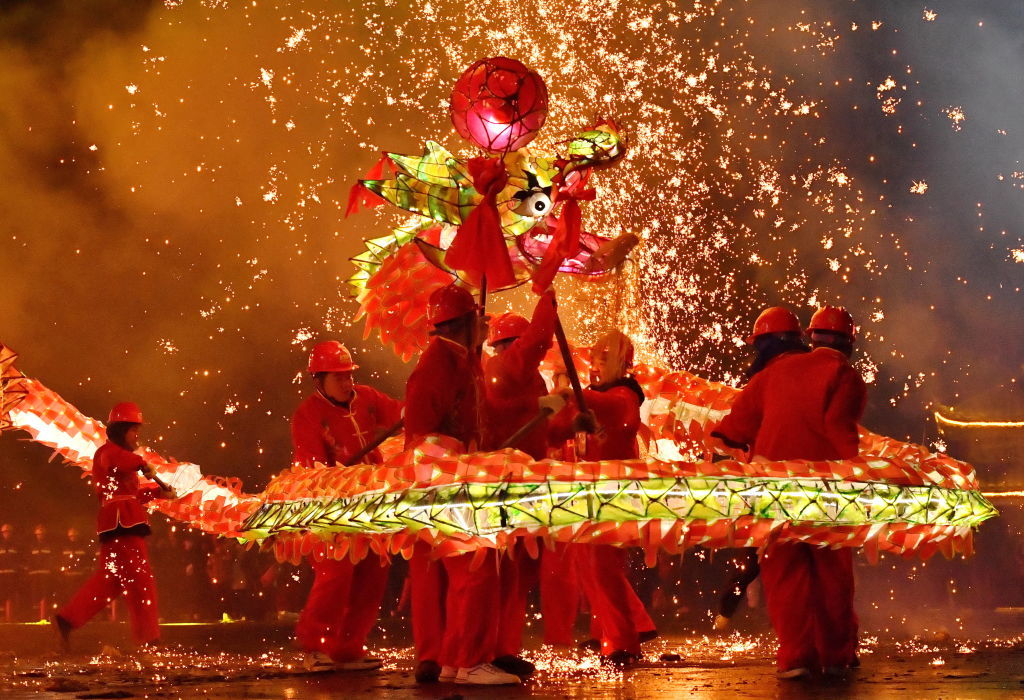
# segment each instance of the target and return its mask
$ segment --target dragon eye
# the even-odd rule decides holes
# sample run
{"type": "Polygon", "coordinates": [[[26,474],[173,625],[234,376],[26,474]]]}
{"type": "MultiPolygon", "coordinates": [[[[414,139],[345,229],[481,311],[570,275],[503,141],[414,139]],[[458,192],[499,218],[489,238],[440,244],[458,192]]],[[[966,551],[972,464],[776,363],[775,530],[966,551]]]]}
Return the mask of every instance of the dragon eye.
{"type": "Polygon", "coordinates": [[[519,205],[514,208],[515,212],[523,216],[540,217],[548,213],[551,208],[551,201],[549,196],[545,192],[534,191],[521,199],[519,205]]]}

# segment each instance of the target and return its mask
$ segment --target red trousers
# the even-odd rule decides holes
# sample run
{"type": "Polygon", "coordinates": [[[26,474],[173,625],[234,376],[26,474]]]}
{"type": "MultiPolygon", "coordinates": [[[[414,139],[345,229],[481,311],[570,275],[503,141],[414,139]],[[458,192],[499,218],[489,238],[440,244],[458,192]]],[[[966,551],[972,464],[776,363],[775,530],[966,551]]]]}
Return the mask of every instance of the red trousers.
{"type": "Polygon", "coordinates": [[[446,622],[440,662],[444,666],[452,666],[458,668],[469,668],[482,663],[489,663],[497,658],[502,622],[502,588],[497,555],[493,550],[488,550],[476,568],[472,569],[475,553],[448,557],[443,560],[448,579],[448,589],[446,599],[446,622]]]}
{"type": "MultiPolygon", "coordinates": [[[[639,633],[650,619],[626,576],[627,564],[625,549],[609,545],[578,545],[573,548],[580,583],[590,605],[594,623],[592,629],[600,634],[601,653],[607,655],[619,650],[640,654],[639,633]]],[[[651,621],[650,629],[655,629],[651,621]]]]}
{"type": "Polygon", "coordinates": [[[431,660],[439,663],[442,655],[442,648],[446,626],[446,597],[448,582],[444,564],[440,561],[431,560],[429,556],[431,549],[427,544],[418,544],[409,562],[410,599],[411,605],[413,634],[417,661],[431,660]]]}
{"type": "Polygon", "coordinates": [[[761,561],[761,576],[769,615],[779,640],[777,663],[781,670],[800,668],[842,667],[852,663],[856,651],[858,622],[853,606],[854,590],[852,551],[848,548],[835,550],[815,547],[801,543],[780,543],[771,547],[761,561]]]}
{"type": "Polygon", "coordinates": [[[417,660],[434,660],[445,666],[468,668],[504,655],[516,655],[520,652],[522,631],[525,621],[527,594],[536,581],[537,562],[520,550],[517,561],[499,560],[495,552],[489,551],[473,570],[473,554],[445,558],[441,561],[430,561],[427,547],[417,550],[410,560],[411,600],[413,615],[413,631],[417,660]]]}
{"type": "Polygon", "coordinates": [[[501,617],[497,646],[494,658],[510,655],[518,656],[522,649],[522,635],[526,620],[526,615],[529,592],[538,584],[540,561],[529,556],[523,545],[517,545],[514,552],[515,559],[505,557],[500,559],[499,570],[501,589],[500,603],[501,609],[501,617]]]}
{"type": "Polygon", "coordinates": [[[159,639],[157,599],[155,581],[148,559],[147,547],[143,536],[125,535],[101,542],[98,569],[78,590],[58,615],[69,623],[73,629],[81,627],[113,600],[123,593],[126,599],[134,639],[141,644],[159,639]]]}
{"type": "Polygon", "coordinates": [[[559,646],[573,646],[575,642],[575,625],[580,603],[580,589],[574,562],[573,548],[563,543],[557,543],[554,549],[542,550],[540,562],[540,597],[544,631],[543,644],[559,646]]]}
{"type": "MultiPolygon", "coordinates": [[[[656,630],[656,626],[639,597],[631,586],[627,592],[627,607],[634,626],[638,634],[656,630]]],[[[592,614],[590,621],[590,638],[600,640],[604,638],[600,620],[597,615],[592,614]]]]}
{"type": "Polygon", "coordinates": [[[339,662],[356,660],[364,656],[366,638],[377,622],[382,598],[391,565],[372,555],[355,564],[347,559],[339,561],[331,559],[313,562],[315,579],[296,627],[296,640],[302,650],[324,652],[334,661],[339,662]]]}

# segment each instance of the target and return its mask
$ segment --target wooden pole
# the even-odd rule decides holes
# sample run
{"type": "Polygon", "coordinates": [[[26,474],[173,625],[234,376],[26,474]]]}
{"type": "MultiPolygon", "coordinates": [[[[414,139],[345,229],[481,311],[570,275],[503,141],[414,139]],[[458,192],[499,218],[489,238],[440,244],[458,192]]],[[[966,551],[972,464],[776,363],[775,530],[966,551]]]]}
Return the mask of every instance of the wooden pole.
{"type": "MultiPolygon", "coordinates": [[[[167,484],[154,473],[152,476],[147,476],[147,478],[155,483],[159,486],[166,491],[170,491],[176,495],[178,494],[167,484]]],[[[144,477],[146,475],[143,473],[144,477]]]]}
{"type": "Polygon", "coordinates": [[[562,357],[573,391],[575,400],[578,408],[581,413],[586,413],[587,409],[579,376],[574,363],[560,318],[556,310],[555,327],[555,333],[562,357]]]}
{"type": "Polygon", "coordinates": [[[512,435],[504,441],[498,449],[504,449],[510,447],[514,447],[519,442],[539,424],[552,415],[553,411],[549,408],[541,408],[538,413],[512,435]]]}

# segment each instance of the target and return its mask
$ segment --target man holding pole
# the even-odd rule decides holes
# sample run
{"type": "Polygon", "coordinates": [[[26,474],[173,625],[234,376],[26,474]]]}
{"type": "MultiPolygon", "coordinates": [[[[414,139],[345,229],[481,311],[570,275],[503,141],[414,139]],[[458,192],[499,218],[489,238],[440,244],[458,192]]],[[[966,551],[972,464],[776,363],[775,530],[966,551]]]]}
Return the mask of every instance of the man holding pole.
{"type": "Polygon", "coordinates": [[[171,498],[175,493],[155,475],[155,469],[137,454],[139,431],[144,421],[140,408],[133,402],[121,402],[111,410],[106,427],[107,440],[97,451],[93,459],[92,478],[100,504],[97,520],[97,531],[100,542],[100,555],[96,572],[84,583],[53,619],[65,652],[70,648],[70,632],[79,628],[122,593],[126,596],[133,637],[140,644],[151,644],[159,639],[156,588],[145,539],[151,532],[144,504],[156,498],[171,498]],[[144,484],[139,477],[140,472],[152,482],[144,484]]]}
{"type": "MultiPolygon", "coordinates": [[[[445,557],[442,564],[432,560],[428,547],[417,549],[410,561],[414,636],[418,663],[416,677],[419,682],[444,681],[480,685],[520,684],[520,678],[493,665],[498,650],[501,590],[497,557],[493,551],[445,557]]],[[[462,287],[451,285],[435,290],[428,302],[428,321],[433,327],[434,337],[408,380],[406,395],[406,448],[411,448],[432,435],[456,439],[464,451],[476,451],[482,442],[485,393],[480,354],[486,322],[471,294],[462,287]]]]}
{"type": "MultiPolygon", "coordinates": [[[[318,464],[331,467],[346,466],[359,462],[378,463],[383,459],[374,446],[382,433],[395,431],[401,420],[402,403],[371,387],[353,382],[353,371],[357,368],[348,349],[338,341],[327,341],[315,345],[309,359],[308,370],[313,379],[314,391],[297,409],[292,419],[292,435],[295,463],[310,467],[318,464]]],[[[315,664],[343,670],[362,670],[379,668],[381,660],[365,656],[365,640],[376,623],[390,567],[389,563],[371,556],[353,565],[349,559],[313,561],[315,580],[296,628],[296,641],[302,649],[310,653],[315,664]]]]}
{"type": "MultiPolygon", "coordinates": [[[[851,315],[844,309],[826,306],[815,313],[807,330],[813,350],[808,353],[786,353],[776,358],[750,380],[714,434],[731,448],[747,447],[751,458],[762,457],[771,460],[840,460],[858,455],[858,423],[866,403],[866,384],[849,362],[856,333],[851,315]]],[[[761,572],[768,612],[779,640],[777,660],[779,678],[802,678],[820,670],[829,675],[841,674],[856,663],[857,619],[853,606],[854,586],[851,548],[830,549],[799,542],[777,542],[767,547],[761,558],[761,572]]]]}
{"type": "MultiPolygon", "coordinates": [[[[552,344],[556,321],[554,292],[548,291],[539,298],[531,320],[510,312],[493,318],[489,323],[488,342],[495,354],[486,361],[484,370],[487,404],[487,428],[484,448],[488,450],[511,446],[540,461],[547,457],[548,418],[564,406],[565,400],[559,393],[549,395],[539,367],[552,344]]],[[[529,591],[537,584],[539,560],[531,558],[521,546],[516,548],[513,557],[501,559],[501,624],[497,651],[494,665],[507,672],[525,678],[534,672],[534,665],[519,656],[529,591]]]]}
{"type": "MultiPolygon", "coordinates": [[[[592,349],[593,366],[591,387],[582,392],[587,412],[580,411],[578,404],[568,406],[551,421],[551,436],[569,440],[577,431],[588,432],[583,458],[589,460],[638,458],[637,433],[641,424],[640,407],[645,397],[639,384],[628,372],[633,363],[633,346],[629,337],[614,329],[599,339],[592,349]]],[[[595,621],[594,630],[600,632],[601,655],[606,662],[619,666],[629,665],[639,659],[642,632],[648,640],[654,636],[653,626],[626,575],[626,554],[624,549],[610,545],[582,545],[575,548],[575,560],[581,585],[590,604],[595,621]]]]}

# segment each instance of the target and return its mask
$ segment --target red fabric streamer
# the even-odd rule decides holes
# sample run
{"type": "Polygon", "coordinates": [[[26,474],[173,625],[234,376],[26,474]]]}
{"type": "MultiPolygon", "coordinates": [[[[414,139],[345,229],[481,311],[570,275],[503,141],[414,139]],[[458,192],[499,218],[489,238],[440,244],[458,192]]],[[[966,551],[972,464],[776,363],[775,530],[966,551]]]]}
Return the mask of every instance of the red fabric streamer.
{"type": "Polygon", "coordinates": [[[555,194],[556,201],[560,199],[565,201],[553,232],[552,239],[545,252],[542,261],[533,274],[533,291],[537,294],[542,294],[550,287],[563,261],[576,253],[580,245],[581,223],[581,211],[578,202],[582,200],[594,200],[597,191],[584,187],[587,178],[585,176],[570,186],[559,190],[555,194]]]}
{"type": "Polygon", "coordinates": [[[386,152],[382,152],[382,156],[374,166],[368,171],[363,179],[356,182],[350,190],[345,216],[346,217],[358,212],[360,208],[370,208],[382,205],[385,201],[365,187],[362,180],[379,180],[383,178],[385,167],[389,170],[389,175],[394,175],[397,171],[396,167],[386,152]]]}
{"type": "Polygon", "coordinates": [[[502,230],[496,199],[507,183],[508,176],[501,158],[479,158],[469,160],[468,167],[474,187],[484,198],[464,220],[446,253],[445,262],[451,268],[463,272],[467,282],[479,289],[484,276],[490,288],[495,289],[513,286],[516,282],[502,230]]]}

